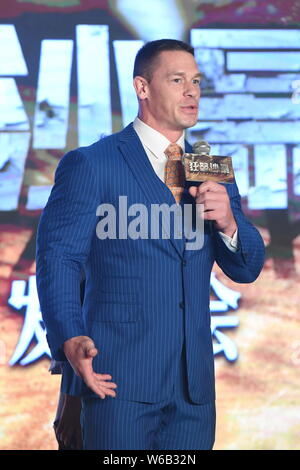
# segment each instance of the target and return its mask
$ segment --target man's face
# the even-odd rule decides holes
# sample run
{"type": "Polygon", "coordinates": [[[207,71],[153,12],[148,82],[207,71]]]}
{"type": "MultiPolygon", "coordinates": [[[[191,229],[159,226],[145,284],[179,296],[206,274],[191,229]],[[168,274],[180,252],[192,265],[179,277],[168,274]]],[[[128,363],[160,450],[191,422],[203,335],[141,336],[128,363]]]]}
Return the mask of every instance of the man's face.
{"type": "Polygon", "coordinates": [[[201,75],[199,71],[195,60],[192,54],[184,51],[163,51],[160,54],[155,65],[151,81],[145,86],[147,124],[160,131],[170,132],[177,131],[181,131],[186,128],[191,127],[197,122],[200,93],[200,81],[201,75]]]}

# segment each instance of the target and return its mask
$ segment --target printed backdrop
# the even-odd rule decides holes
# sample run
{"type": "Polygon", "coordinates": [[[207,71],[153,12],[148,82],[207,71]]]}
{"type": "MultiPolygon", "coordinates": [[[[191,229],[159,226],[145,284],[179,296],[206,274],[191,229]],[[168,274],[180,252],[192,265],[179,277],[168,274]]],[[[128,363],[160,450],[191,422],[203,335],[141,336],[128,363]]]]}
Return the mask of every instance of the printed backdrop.
{"type": "Polygon", "coordinates": [[[35,286],[35,246],[38,221],[51,189],[55,169],[62,155],[69,149],[88,144],[127,125],[136,116],[137,104],[132,85],[132,65],[135,54],[145,41],[167,37],[185,40],[194,46],[199,66],[204,75],[199,121],[187,134],[191,142],[204,138],[212,144],[212,153],[232,156],[245,213],[259,229],[266,243],[267,257],[262,275],[251,286],[232,283],[215,265],[211,280],[212,333],[215,353],[218,415],[216,449],[300,449],[300,410],[299,387],[300,346],[299,325],[300,213],[300,9],[298,1],[178,0],[62,0],[1,0],[0,9],[0,381],[0,449],[56,449],[52,426],[57,400],[60,378],[49,374],[49,354],[35,286]]]}

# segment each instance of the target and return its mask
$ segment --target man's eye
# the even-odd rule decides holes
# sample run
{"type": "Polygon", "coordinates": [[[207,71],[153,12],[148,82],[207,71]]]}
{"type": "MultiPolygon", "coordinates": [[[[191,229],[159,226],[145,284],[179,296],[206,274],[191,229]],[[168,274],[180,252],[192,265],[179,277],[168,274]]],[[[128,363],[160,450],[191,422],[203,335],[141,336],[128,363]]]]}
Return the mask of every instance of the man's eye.
{"type": "Polygon", "coordinates": [[[176,83],[179,83],[181,80],[181,78],[175,78],[172,80],[176,83]]]}
{"type": "Polygon", "coordinates": [[[193,82],[195,84],[200,85],[200,79],[194,79],[193,82]]]}

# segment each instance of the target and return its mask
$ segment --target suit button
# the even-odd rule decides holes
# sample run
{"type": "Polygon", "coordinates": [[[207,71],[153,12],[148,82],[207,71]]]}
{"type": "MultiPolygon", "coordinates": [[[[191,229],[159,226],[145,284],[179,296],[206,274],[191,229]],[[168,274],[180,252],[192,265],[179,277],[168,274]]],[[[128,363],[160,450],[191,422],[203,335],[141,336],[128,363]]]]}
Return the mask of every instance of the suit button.
{"type": "Polygon", "coordinates": [[[179,306],[182,310],[183,308],[184,310],[185,304],[182,300],[179,304],[179,306]]]}
{"type": "Polygon", "coordinates": [[[187,264],[186,260],[183,260],[182,263],[183,266],[186,266],[187,264]]]}

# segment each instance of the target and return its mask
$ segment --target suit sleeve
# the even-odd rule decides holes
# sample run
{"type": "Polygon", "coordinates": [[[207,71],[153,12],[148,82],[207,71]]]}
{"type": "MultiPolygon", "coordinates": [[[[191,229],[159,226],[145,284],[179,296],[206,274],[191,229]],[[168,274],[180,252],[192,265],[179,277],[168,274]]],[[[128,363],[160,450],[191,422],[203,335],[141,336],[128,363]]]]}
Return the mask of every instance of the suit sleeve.
{"type": "Polygon", "coordinates": [[[82,396],[82,394],[83,380],[75,374],[69,362],[67,361],[66,361],[62,363],[62,374],[61,387],[60,392],[68,395],[77,396],[82,396]]]}
{"type": "Polygon", "coordinates": [[[59,163],[55,176],[55,182],[50,196],[39,223],[37,239],[37,287],[41,310],[47,333],[47,339],[53,359],[66,360],[62,348],[64,342],[74,336],[85,335],[85,330],[82,312],[80,294],[80,282],[82,278],[82,269],[89,255],[92,238],[95,232],[97,220],[96,213],[98,194],[95,173],[87,156],[79,151],[75,150],[65,155],[59,163]]]}
{"type": "Polygon", "coordinates": [[[230,199],[231,208],[238,227],[238,250],[234,252],[228,248],[217,230],[213,227],[213,235],[216,257],[216,262],[227,276],[234,281],[240,283],[251,283],[257,278],[261,271],[264,263],[265,253],[264,243],[261,236],[258,231],[245,216],[242,211],[240,197],[236,184],[226,186],[230,199]]]}

